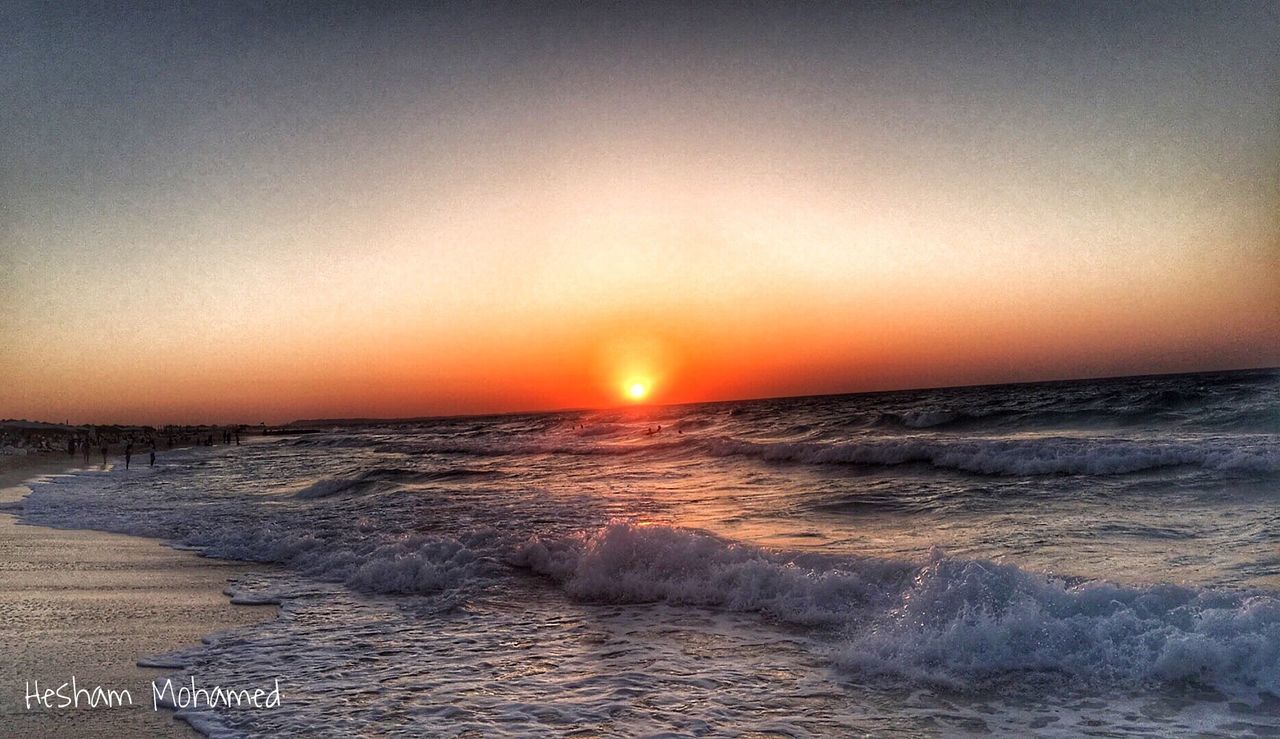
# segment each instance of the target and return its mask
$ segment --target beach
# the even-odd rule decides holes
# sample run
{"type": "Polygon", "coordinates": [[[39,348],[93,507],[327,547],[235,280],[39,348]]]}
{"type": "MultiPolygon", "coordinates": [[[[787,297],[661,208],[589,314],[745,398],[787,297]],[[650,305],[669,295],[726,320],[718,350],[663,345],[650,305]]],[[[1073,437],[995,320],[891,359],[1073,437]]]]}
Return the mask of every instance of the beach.
{"type": "MultiPolygon", "coordinates": [[[[61,530],[19,524],[13,515],[0,515],[0,611],[6,614],[0,636],[0,733],[12,736],[197,736],[168,710],[153,711],[149,681],[172,671],[137,667],[137,660],[199,642],[205,635],[274,618],[276,608],[233,606],[222,592],[228,580],[246,573],[243,563],[206,559],[167,547],[154,540],[90,531],[61,530]],[[80,686],[128,689],[133,696],[133,707],[26,710],[26,682],[39,680],[42,686],[56,687],[75,676],[80,686]]],[[[27,493],[21,482],[37,475],[57,473],[72,467],[69,456],[55,454],[0,457],[0,501],[9,502],[27,493]]]]}

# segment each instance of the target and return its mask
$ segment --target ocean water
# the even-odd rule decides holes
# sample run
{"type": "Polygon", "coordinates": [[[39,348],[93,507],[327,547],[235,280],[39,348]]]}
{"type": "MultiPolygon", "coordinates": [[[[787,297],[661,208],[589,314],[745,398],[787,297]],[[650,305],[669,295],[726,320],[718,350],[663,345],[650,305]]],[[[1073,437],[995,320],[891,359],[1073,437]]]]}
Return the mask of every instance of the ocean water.
{"type": "Polygon", "coordinates": [[[1251,371],[342,426],[311,434],[160,454],[157,468],[93,470],[49,478],[13,509],[28,523],[154,536],[207,555],[268,563],[260,575],[229,586],[235,600],[281,603],[281,617],[154,660],[205,685],[282,685],[280,709],[187,712],[182,715],[205,734],[565,735],[922,736],[993,732],[1026,735],[1280,735],[1280,371],[1251,371]]]}

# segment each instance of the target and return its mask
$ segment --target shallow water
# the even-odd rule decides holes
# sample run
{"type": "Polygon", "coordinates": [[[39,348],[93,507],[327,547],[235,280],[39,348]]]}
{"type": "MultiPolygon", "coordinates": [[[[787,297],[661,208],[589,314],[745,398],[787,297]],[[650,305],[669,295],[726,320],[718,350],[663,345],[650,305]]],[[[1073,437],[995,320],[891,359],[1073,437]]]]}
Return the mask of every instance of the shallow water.
{"type": "Polygon", "coordinates": [[[282,618],[258,628],[226,634],[174,657],[207,683],[256,685],[280,677],[286,698],[281,709],[196,714],[191,720],[205,732],[346,732],[373,722],[388,734],[730,733],[771,735],[928,734],[974,732],[1276,734],[1280,721],[1280,373],[1261,371],[464,419],[334,427],[321,434],[162,454],[157,468],[76,473],[38,486],[19,511],[27,522],[156,536],[213,556],[284,564],[281,569],[235,586],[237,598],[283,601],[282,618]]]}

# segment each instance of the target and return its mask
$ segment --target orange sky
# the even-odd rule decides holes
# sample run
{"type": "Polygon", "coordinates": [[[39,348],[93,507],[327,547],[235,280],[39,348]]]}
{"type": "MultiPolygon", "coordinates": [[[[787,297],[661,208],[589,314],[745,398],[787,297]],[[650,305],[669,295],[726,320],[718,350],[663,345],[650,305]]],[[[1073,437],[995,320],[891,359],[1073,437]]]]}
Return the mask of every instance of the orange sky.
{"type": "Polygon", "coordinates": [[[1280,119],[1275,18],[1249,8],[1153,18],[1063,17],[942,21],[893,8],[870,18],[764,18],[813,6],[649,24],[642,19],[487,17],[420,11],[304,23],[292,17],[245,23],[228,7],[220,25],[179,15],[141,19],[45,18],[13,55],[15,105],[6,107],[0,269],[0,416],[95,422],[273,422],[316,417],[403,416],[615,405],[633,380],[648,384],[656,403],[1280,364],[1280,119]]]}

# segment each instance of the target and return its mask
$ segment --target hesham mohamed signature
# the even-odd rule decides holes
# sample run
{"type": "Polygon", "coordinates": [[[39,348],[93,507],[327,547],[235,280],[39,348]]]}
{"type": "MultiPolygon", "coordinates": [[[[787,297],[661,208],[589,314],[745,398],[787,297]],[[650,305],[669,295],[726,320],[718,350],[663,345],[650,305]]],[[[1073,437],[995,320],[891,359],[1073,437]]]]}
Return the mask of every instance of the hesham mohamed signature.
{"type": "MultiPolygon", "coordinates": [[[[195,678],[191,677],[187,682],[176,682],[170,678],[151,682],[152,705],[153,711],[161,708],[180,709],[213,708],[277,708],[281,701],[280,680],[275,679],[271,688],[226,688],[221,686],[201,687],[197,685],[195,678]]],[[[25,702],[26,710],[57,709],[116,708],[137,705],[132,691],[125,688],[110,688],[99,685],[86,687],[79,684],[73,675],[68,681],[55,685],[34,680],[26,681],[25,702]]]]}

